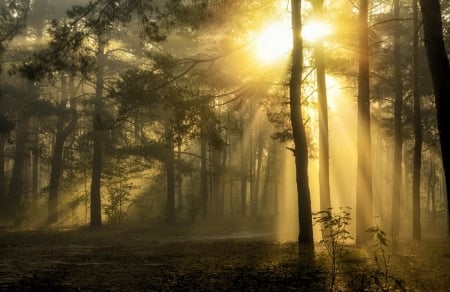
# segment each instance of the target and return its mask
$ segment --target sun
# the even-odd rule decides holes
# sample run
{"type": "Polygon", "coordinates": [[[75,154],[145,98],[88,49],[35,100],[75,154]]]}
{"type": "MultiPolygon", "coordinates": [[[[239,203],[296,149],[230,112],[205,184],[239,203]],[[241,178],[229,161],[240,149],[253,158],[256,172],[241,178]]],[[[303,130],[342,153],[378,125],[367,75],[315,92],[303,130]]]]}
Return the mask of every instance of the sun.
{"type": "MultiPolygon", "coordinates": [[[[252,46],[256,59],[263,64],[271,64],[288,58],[292,48],[292,33],[290,21],[286,19],[285,20],[275,21],[268,24],[254,34],[252,46]]],[[[305,41],[311,42],[315,42],[329,36],[333,31],[331,25],[327,22],[316,20],[310,20],[302,27],[302,36],[305,41]]]]}
{"type": "Polygon", "coordinates": [[[321,40],[327,36],[331,35],[333,31],[331,26],[330,24],[323,21],[317,20],[312,20],[310,21],[309,21],[303,26],[302,31],[302,36],[304,40],[311,42],[315,42],[319,40],[321,40]]]}
{"type": "Polygon", "coordinates": [[[282,59],[288,57],[292,47],[292,39],[290,23],[287,21],[279,21],[268,24],[258,32],[256,34],[253,44],[254,48],[255,56],[260,62],[268,64],[269,63],[273,63],[282,59]]]}

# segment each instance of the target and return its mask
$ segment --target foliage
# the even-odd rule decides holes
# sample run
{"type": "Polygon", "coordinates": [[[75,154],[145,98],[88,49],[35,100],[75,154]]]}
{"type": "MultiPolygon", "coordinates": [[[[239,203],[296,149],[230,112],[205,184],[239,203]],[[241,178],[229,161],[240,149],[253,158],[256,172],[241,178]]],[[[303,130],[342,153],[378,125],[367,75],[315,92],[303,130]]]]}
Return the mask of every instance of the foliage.
{"type": "Polygon", "coordinates": [[[345,208],[340,207],[338,212],[333,212],[332,208],[322,211],[313,214],[314,224],[321,224],[322,238],[321,242],[325,247],[331,262],[331,288],[332,290],[335,284],[336,276],[339,271],[340,264],[345,251],[345,243],[352,238],[348,230],[347,230],[351,220],[349,207],[345,208]]]}
{"type": "Polygon", "coordinates": [[[376,286],[380,287],[382,291],[389,291],[391,286],[396,286],[402,290],[404,290],[402,282],[398,279],[390,275],[390,271],[391,263],[390,265],[391,256],[388,252],[389,241],[385,232],[381,229],[379,224],[368,229],[367,231],[371,236],[374,242],[373,245],[373,255],[376,265],[375,273],[372,275],[372,279],[376,286]]]}
{"type": "Polygon", "coordinates": [[[130,181],[129,172],[126,165],[119,162],[114,165],[109,171],[105,172],[105,176],[106,180],[105,184],[107,191],[107,201],[104,205],[104,211],[108,218],[109,222],[114,224],[121,223],[127,215],[127,210],[131,195],[131,191],[135,188],[134,184],[130,181]]]}

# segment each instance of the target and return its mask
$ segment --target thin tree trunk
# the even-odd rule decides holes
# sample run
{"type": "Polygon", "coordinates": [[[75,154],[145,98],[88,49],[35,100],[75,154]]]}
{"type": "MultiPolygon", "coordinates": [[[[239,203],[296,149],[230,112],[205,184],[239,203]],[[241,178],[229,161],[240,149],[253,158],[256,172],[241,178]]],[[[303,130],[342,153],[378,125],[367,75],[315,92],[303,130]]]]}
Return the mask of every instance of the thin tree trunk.
{"type": "Polygon", "coordinates": [[[223,217],[223,199],[221,189],[222,174],[221,157],[221,150],[214,146],[212,148],[213,171],[212,172],[213,178],[214,206],[214,213],[216,217],[223,217]]]}
{"type": "Polygon", "coordinates": [[[182,151],[181,146],[181,142],[179,142],[177,146],[177,155],[178,165],[179,165],[176,177],[177,181],[177,191],[178,207],[177,205],[178,212],[181,212],[183,208],[183,187],[182,189],[183,184],[183,180],[181,168],[181,157],[182,151]]]}
{"type": "Polygon", "coordinates": [[[166,148],[167,154],[166,161],[166,172],[167,194],[166,219],[168,223],[174,223],[175,221],[175,169],[174,165],[175,161],[173,145],[173,133],[172,128],[169,124],[169,121],[166,121],[167,125],[165,127],[166,148]]]}
{"type": "MultiPolygon", "coordinates": [[[[403,142],[402,135],[402,120],[403,88],[401,72],[400,51],[400,38],[401,34],[400,25],[400,21],[397,21],[395,25],[394,32],[394,72],[395,90],[394,113],[394,147],[393,170],[392,208],[391,212],[392,224],[391,235],[394,241],[398,239],[400,226],[400,203],[401,191],[402,173],[401,169],[402,161],[402,146],[403,142]]],[[[394,19],[400,19],[400,0],[394,0],[394,19]]]]}
{"type": "Polygon", "coordinates": [[[257,140],[258,146],[257,144],[258,154],[256,164],[256,169],[254,185],[255,184],[254,190],[254,194],[252,208],[252,217],[258,217],[259,193],[261,178],[261,172],[263,157],[263,153],[264,143],[262,140],[262,135],[260,132],[258,135],[258,142],[257,140]]]}
{"type": "Polygon", "coordinates": [[[62,173],[63,163],[63,150],[64,144],[69,134],[72,133],[75,128],[77,121],[74,96],[74,79],[71,75],[69,82],[69,89],[67,89],[67,83],[63,72],[61,75],[61,91],[62,99],[59,107],[62,113],[66,106],[67,100],[70,99],[70,105],[72,112],[71,119],[68,125],[64,128],[65,118],[65,113],[63,113],[58,117],[58,121],[56,125],[56,132],[55,143],[53,147],[53,152],[51,162],[51,168],[49,188],[49,195],[48,216],[47,223],[52,224],[58,222],[59,216],[58,208],[59,186],[60,177],[62,173]]]}
{"type": "Polygon", "coordinates": [[[371,144],[370,121],[370,107],[369,84],[369,55],[368,32],[368,0],[361,0],[359,8],[359,64],[358,87],[358,139],[357,183],[356,200],[356,242],[359,244],[367,241],[368,235],[366,231],[372,224],[372,182],[371,159],[371,144]]]}
{"type": "Polygon", "coordinates": [[[206,220],[208,215],[208,183],[207,160],[207,136],[205,126],[203,121],[202,121],[200,137],[200,153],[201,159],[200,182],[200,190],[202,213],[203,220],[206,220]]]}
{"type": "Polygon", "coordinates": [[[291,121],[295,147],[294,149],[296,172],[296,178],[298,199],[299,219],[299,233],[298,240],[299,244],[305,244],[309,246],[313,246],[313,235],[310,192],[309,186],[308,169],[308,150],[305,130],[303,122],[301,103],[301,87],[303,64],[303,45],[301,35],[302,24],[301,15],[301,0],[291,0],[292,26],[293,45],[292,54],[291,76],[289,86],[290,101],[291,121]]]}
{"type": "Polygon", "coordinates": [[[90,214],[91,215],[90,224],[93,227],[99,227],[102,225],[101,210],[101,179],[102,167],[104,135],[104,126],[103,106],[104,108],[103,100],[103,96],[105,57],[105,48],[106,42],[103,35],[98,36],[97,67],[97,71],[96,90],[94,103],[93,124],[93,153],[92,170],[90,214]]]}
{"type": "MultiPolygon", "coordinates": [[[[329,148],[328,113],[328,107],[326,83],[326,74],[324,52],[323,42],[319,39],[316,45],[315,44],[314,52],[316,72],[318,96],[319,118],[319,177],[320,199],[320,210],[328,210],[331,206],[329,174],[329,148]]],[[[315,16],[319,18],[323,17],[323,0],[320,0],[313,2],[315,16]]]]}
{"type": "Polygon", "coordinates": [[[3,215],[3,211],[7,208],[5,208],[6,198],[7,193],[6,192],[6,183],[5,162],[5,150],[6,136],[4,136],[1,132],[0,135],[0,211],[3,215]]]}
{"type": "MultiPolygon", "coordinates": [[[[445,175],[445,180],[446,186],[450,186],[450,94],[450,66],[444,42],[440,4],[439,0],[420,0],[420,4],[422,12],[424,36],[424,41],[433,84],[436,105],[438,129],[439,133],[443,166],[445,175]]],[[[450,222],[450,193],[447,191],[447,198],[448,222],[450,222]]],[[[450,224],[448,224],[447,236],[450,237],[450,224]]]]}
{"type": "Polygon", "coordinates": [[[11,177],[10,182],[7,200],[8,215],[15,220],[16,225],[20,224],[23,210],[22,205],[25,194],[24,184],[25,184],[24,178],[25,164],[26,146],[31,118],[29,114],[21,112],[16,125],[16,147],[14,157],[14,164],[11,177]]]}
{"type": "Polygon", "coordinates": [[[414,155],[413,190],[413,239],[417,240],[421,240],[421,235],[420,192],[421,174],[422,152],[422,129],[421,106],[418,77],[419,78],[418,62],[419,60],[418,56],[419,50],[419,37],[418,32],[419,25],[417,0],[412,0],[413,14],[413,65],[413,89],[414,111],[414,137],[415,135],[414,155]]]}
{"type": "Polygon", "coordinates": [[[248,172],[248,158],[245,147],[245,139],[243,125],[243,120],[241,116],[241,136],[240,157],[241,155],[240,169],[241,187],[240,185],[241,197],[241,216],[246,218],[247,214],[247,194],[248,172]]]}

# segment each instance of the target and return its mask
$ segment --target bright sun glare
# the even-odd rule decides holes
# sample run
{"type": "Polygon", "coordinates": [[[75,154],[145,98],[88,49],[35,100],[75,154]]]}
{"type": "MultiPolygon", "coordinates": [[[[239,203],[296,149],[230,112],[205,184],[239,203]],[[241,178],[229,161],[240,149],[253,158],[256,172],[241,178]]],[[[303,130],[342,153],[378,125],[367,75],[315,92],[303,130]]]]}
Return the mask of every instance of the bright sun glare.
{"type": "Polygon", "coordinates": [[[270,24],[260,31],[257,35],[255,43],[256,52],[256,56],[259,61],[266,63],[271,63],[280,59],[288,55],[291,49],[292,45],[292,39],[290,25],[287,21],[281,21],[270,24]]]}
{"type": "Polygon", "coordinates": [[[313,20],[308,22],[303,26],[302,33],[302,35],[304,39],[310,42],[314,42],[324,38],[324,37],[329,36],[332,32],[332,30],[331,25],[325,22],[316,20],[313,20]]]}
{"type": "MultiPolygon", "coordinates": [[[[288,56],[292,46],[292,37],[291,26],[288,20],[279,21],[273,22],[265,27],[256,35],[254,44],[256,57],[260,62],[267,63],[272,63],[288,56]]],[[[303,26],[302,35],[305,41],[314,42],[331,34],[332,30],[331,26],[327,23],[313,20],[308,22],[303,26]]]]}

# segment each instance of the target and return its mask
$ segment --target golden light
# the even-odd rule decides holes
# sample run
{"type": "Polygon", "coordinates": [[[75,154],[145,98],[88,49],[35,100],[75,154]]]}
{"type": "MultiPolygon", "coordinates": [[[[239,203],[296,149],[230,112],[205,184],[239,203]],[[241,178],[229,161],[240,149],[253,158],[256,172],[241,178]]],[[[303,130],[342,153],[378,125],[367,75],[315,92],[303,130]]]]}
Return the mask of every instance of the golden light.
{"type": "Polygon", "coordinates": [[[331,35],[333,31],[331,26],[330,24],[323,21],[316,20],[313,20],[309,21],[304,25],[302,29],[302,33],[303,39],[310,42],[314,42],[322,39],[327,36],[331,35]]]}
{"type": "Polygon", "coordinates": [[[277,21],[269,24],[259,32],[256,34],[254,44],[254,50],[256,58],[261,62],[266,63],[272,63],[284,58],[288,57],[292,47],[292,42],[291,27],[289,21],[277,21]]]}

